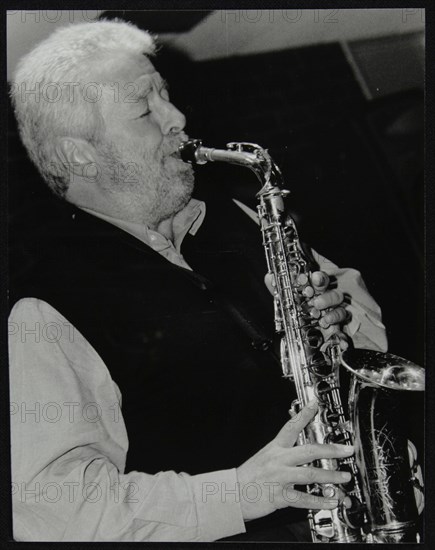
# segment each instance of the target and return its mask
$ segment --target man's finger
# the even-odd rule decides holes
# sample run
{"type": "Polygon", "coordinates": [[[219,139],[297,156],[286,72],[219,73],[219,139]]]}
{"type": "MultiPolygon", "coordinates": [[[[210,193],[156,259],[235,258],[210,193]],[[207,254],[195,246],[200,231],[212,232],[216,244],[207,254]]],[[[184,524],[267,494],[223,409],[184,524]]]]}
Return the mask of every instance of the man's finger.
{"type": "Polygon", "coordinates": [[[282,446],[291,447],[296,443],[299,433],[303,430],[314,417],[318,410],[318,404],[316,400],[313,400],[304,407],[284,425],[275,438],[277,443],[282,446]]]}
{"type": "Polygon", "coordinates": [[[338,485],[348,483],[351,479],[351,474],[348,472],[336,470],[327,470],[322,468],[308,467],[292,467],[288,477],[292,479],[292,483],[296,485],[310,485],[316,483],[330,483],[338,485]]]}
{"type": "Polygon", "coordinates": [[[289,454],[289,466],[298,466],[310,463],[321,458],[330,459],[337,459],[349,457],[354,453],[354,447],[350,445],[332,444],[308,444],[295,447],[289,454]]]}
{"type": "Polygon", "coordinates": [[[331,325],[343,323],[347,318],[347,310],[341,307],[338,307],[333,310],[326,313],[319,321],[320,327],[326,329],[331,325]]]}
{"type": "Polygon", "coordinates": [[[288,506],[297,508],[314,509],[335,509],[338,505],[338,500],[314,495],[293,489],[291,485],[283,487],[282,496],[282,507],[288,506]]]}
{"type": "Polygon", "coordinates": [[[322,310],[331,307],[335,307],[339,305],[343,302],[344,295],[340,290],[334,289],[325,292],[319,296],[317,296],[308,303],[318,310],[322,310]]]}
{"type": "Polygon", "coordinates": [[[325,272],[321,271],[316,271],[311,274],[311,282],[314,288],[317,293],[325,291],[328,287],[330,282],[329,277],[325,272]]]}

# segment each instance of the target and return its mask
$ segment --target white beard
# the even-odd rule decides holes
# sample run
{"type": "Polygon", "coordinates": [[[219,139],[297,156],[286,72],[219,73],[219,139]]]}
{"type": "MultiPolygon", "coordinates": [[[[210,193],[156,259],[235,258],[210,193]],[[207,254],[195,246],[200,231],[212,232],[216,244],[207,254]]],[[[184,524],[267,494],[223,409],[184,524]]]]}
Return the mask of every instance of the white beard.
{"type": "Polygon", "coordinates": [[[112,143],[105,143],[98,145],[102,161],[101,178],[101,185],[104,189],[112,194],[123,210],[127,209],[136,220],[139,216],[148,225],[157,224],[182,210],[190,200],[194,185],[193,167],[171,155],[176,148],[176,144],[168,142],[164,143],[154,156],[148,151],[137,153],[131,150],[122,150],[112,143]]]}

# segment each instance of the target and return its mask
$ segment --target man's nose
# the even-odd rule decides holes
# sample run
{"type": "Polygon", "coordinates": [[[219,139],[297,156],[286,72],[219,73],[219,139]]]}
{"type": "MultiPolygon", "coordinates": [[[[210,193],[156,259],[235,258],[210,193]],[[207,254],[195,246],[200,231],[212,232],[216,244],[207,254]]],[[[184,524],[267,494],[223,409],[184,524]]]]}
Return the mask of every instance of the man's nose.
{"type": "Polygon", "coordinates": [[[163,135],[176,134],[182,131],[186,124],[186,119],[184,115],[171,103],[166,101],[162,101],[159,108],[160,112],[160,124],[163,135]]]}

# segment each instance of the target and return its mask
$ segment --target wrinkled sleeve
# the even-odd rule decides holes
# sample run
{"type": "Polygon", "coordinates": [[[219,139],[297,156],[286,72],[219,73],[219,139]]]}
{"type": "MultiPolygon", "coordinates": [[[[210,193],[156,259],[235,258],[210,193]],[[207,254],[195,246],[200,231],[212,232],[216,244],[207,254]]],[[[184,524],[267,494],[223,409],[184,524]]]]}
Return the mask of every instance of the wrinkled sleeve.
{"type": "Polygon", "coordinates": [[[320,269],[327,273],[327,274],[336,278],[337,286],[346,296],[346,300],[345,307],[350,314],[351,319],[349,323],[345,325],[344,330],[351,338],[356,348],[369,349],[386,352],[388,345],[385,327],[382,322],[381,311],[380,307],[369,293],[359,271],[352,268],[340,268],[329,260],[312,250],[314,258],[318,264],[320,269]]]}
{"type": "MultiPolygon", "coordinates": [[[[21,541],[211,541],[245,531],[240,505],[234,493],[237,479],[235,469],[213,472],[196,476],[168,471],[152,475],[141,472],[124,473],[128,439],[120,407],[120,393],[102,360],[77,329],[47,303],[33,298],[24,298],[14,306],[9,319],[9,335],[12,481],[14,539],[21,541]]],[[[144,419],[143,433],[146,438],[146,423],[153,419],[144,419]]]]}

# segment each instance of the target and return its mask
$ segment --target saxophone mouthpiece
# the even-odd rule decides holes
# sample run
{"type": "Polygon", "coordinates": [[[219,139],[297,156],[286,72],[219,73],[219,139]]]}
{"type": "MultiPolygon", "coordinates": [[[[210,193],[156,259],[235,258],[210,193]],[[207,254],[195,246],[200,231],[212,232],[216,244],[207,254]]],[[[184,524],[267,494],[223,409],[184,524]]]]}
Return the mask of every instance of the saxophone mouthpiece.
{"type": "Polygon", "coordinates": [[[191,164],[201,164],[204,162],[200,162],[196,154],[197,150],[201,147],[202,141],[198,139],[192,139],[182,143],[179,147],[179,150],[182,160],[191,164]]]}

